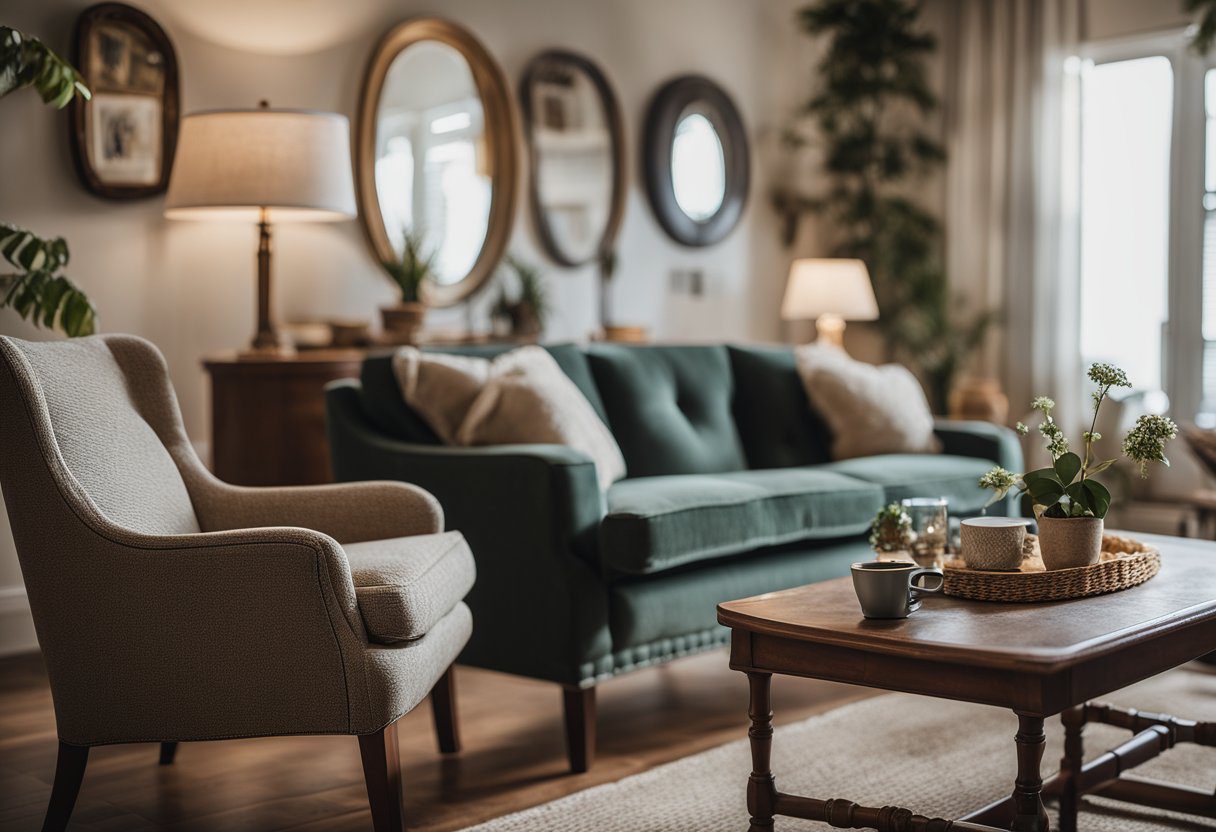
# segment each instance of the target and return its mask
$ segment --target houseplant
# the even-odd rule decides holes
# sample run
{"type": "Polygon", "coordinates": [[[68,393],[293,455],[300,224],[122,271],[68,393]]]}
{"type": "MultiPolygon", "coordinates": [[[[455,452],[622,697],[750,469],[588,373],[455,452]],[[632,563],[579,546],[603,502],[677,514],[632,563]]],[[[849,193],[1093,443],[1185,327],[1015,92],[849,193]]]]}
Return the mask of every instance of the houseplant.
{"type": "Polygon", "coordinates": [[[417,230],[405,229],[402,251],[399,259],[384,261],[382,265],[400,292],[400,302],[392,306],[380,307],[385,338],[392,343],[411,344],[415,342],[425,320],[426,306],[422,301],[421,294],[424,281],[430,277],[434,267],[435,253],[426,253],[424,239],[417,230]]]}
{"type": "Polygon", "coordinates": [[[910,516],[903,508],[899,502],[888,504],[878,511],[871,525],[871,531],[868,541],[871,547],[877,554],[890,556],[899,553],[904,554],[903,560],[911,559],[908,553],[913,542],[912,520],[910,516]]]}
{"type": "Polygon", "coordinates": [[[516,337],[527,338],[539,338],[551,309],[547,293],[539,268],[514,257],[508,257],[505,262],[516,283],[516,294],[513,300],[508,296],[505,287],[501,289],[499,298],[495,305],[494,314],[509,321],[511,334],[516,337]]]}
{"type": "MultiPolygon", "coordinates": [[[[979,485],[995,492],[989,504],[1003,498],[1012,490],[1031,495],[1038,524],[1040,549],[1045,566],[1050,570],[1088,565],[1097,562],[1100,556],[1104,520],[1111,502],[1111,493],[1096,477],[1115,463],[1117,459],[1097,460],[1093,457],[1093,443],[1102,437],[1095,432],[1099,410],[1112,388],[1131,388],[1126,372],[1109,364],[1097,363],[1090,366],[1087,376],[1096,387],[1093,393],[1093,415],[1089,430],[1082,433],[1084,455],[1071,451],[1069,441],[1053,417],[1054,401],[1046,396],[1035,397],[1031,407],[1041,415],[1038,430],[1052,459],[1052,466],[1018,475],[997,466],[980,478],[979,485]]],[[[1147,476],[1149,463],[1170,464],[1164,454],[1165,444],[1177,436],[1177,427],[1168,417],[1146,414],[1140,416],[1124,438],[1122,449],[1124,455],[1138,466],[1141,476],[1147,476]]],[[[1025,435],[1030,429],[1020,421],[1017,426],[1018,434],[1025,435]]]]}
{"type": "MultiPolygon", "coordinates": [[[[0,257],[17,271],[0,275],[0,308],[11,307],[24,319],[32,321],[36,326],[57,327],[70,337],[89,335],[96,330],[96,311],[86,295],[65,276],[57,272],[68,264],[69,252],[64,238],[44,239],[26,230],[7,223],[0,223],[0,257]]],[[[90,93],[76,69],[35,38],[27,37],[8,27],[0,27],[0,98],[27,86],[34,87],[46,103],[60,110],[78,94],[88,100],[90,93]]]]}
{"type": "Polygon", "coordinates": [[[924,382],[933,412],[945,414],[954,380],[999,317],[994,310],[982,310],[969,317],[959,315],[960,299],[952,294],[942,262],[942,230],[938,218],[909,195],[946,160],[944,148],[924,127],[926,118],[936,110],[939,101],[928,80],[926,61],[937,49],[936,39],[919,25],[921,5],[911,0],[816,0],[799,11],[799,24],[808,35],[824,39],[823,57],[816,67],[816,89],[795,121],[784,132],[784,145],[821,169],[814,192],[783,183],[773,195],[774,206],[786,217],[787,242],[792,242],[798,216],[811,211],[831,220],[830,256],[863,259],[871,275],[880,312],[877,323],[889,357],[908,364],[924,382]]]}

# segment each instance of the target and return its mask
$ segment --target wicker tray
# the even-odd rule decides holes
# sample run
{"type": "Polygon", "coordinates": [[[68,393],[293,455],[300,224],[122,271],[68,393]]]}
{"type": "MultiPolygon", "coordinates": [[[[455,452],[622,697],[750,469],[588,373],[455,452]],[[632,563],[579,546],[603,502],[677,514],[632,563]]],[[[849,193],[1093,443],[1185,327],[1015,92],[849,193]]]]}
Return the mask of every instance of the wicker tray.
{"type": "Polygon", "coordinates": [[[1028,552],[1020,571],[984,571],[967,569],[961,559],[948,559],[944,565],[944,593],[974,600],[1009,602],[1040,602],[1072,599],[1124,590],[1142,583],[1156,575],[1160,567],[1160,554],[1156,549],[1137,540],[1104,534],[1101,560],[1093,565],[1047,572],[1039,555],[1036,536],[1028,535],[1028,552]]]}

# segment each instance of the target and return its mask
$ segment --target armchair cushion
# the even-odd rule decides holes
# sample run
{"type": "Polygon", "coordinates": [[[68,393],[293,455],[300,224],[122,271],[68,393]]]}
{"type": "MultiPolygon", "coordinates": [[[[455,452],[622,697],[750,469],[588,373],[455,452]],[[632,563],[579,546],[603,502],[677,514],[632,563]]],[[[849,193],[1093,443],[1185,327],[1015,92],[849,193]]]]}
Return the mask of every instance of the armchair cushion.
{"type": "Polygon", "coordinates": [[[345,545],[359,607],[370,640],[381,643],[390,643],[420,638],[459,603],[473,585],[475,574],[474,558],[460,532],[445,533],[376,540],[345,545]]]}
{"type": "Polygon", "coordinates": [[[608,513],[601,526],[601,551],[605,566],[620,573],[643,574],[659,572],[685,564],[800,540],[820,540],[864,533],[884,500],[881,486],[816,467],[727,472],[710,475],[681,475],[628,479],[615,484],[608,494],[608,513]]]}

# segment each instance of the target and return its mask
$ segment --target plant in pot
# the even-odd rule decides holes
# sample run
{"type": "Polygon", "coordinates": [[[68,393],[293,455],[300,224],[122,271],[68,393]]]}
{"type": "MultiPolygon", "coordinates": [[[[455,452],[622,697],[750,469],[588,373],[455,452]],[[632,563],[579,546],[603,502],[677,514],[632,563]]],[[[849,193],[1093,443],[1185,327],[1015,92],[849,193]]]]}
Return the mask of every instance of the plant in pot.
{"type": "Polygon", "coordinates": [[[891,503],[878,511],[871,525],[871,530],[868,542],[880,559],[911,560],[909,552],[914,538],[911,518],[900,503],[891,503]]]}
{"type": "Polygon", "coordinates": [[[382,265],[399,290],[401,300],[396,305],[381,307],[381,311],[385,340],[398,344],[414,344],[425,320],[426,306],[421,299],[422,286],[434,269],[435,253],[426,253],[424,239],[416,230],[405,229],[402,252],[398,260],[384,261],[382,265]]]}
{"type": "Polygon", "coordinates": [[[505,264],[513,275],[518,290],[514,300],[510,299],[505,288],[501,287],[499,296],[492,311],[494,317],[509,322],[510,333],[513,337],[534,340],[539,338],[551,310],[547,292],[540,270],[535,266],[513,257],[508,257],[505,264]]]}
{"type": "MultiPolygon", "coordinates": [[[[1104,520],[1111,502],[1111,492],[1095,478],[1114,464],[1117,459],[1097,460],[1093,457],[1093,443],[1102,437],[1095,430],[1099,410],[1112,388],[1132,387],[1124,371],[1109,364],[1095,363],[1089,368],[1087,376],[1096,386],[1093,396],[1093,416],[1089,430],[1082,433],[1084,457],[1070,450],[1069,440],[1051,415],[1056,403],[1045,395],[1035,398],[1031,407],[1042,415],[1038,428],[1053,462],[1051,466],[1018,475],[997,466],[980,478],[979,485],[995,492],[989,504],[1004,498],[1011,490],[1030,494],[1038,524],[1041,555],[1048,570],[1078,567],[1096,563],[1100,558],[1104,520]]],[[[1167,417],[1148,414],[1139,417],[1123,440],[1122,453],[1138,466],[1141,476],[1147,476],[1149,463],[1170,464],[1164,454],[1165,444],[1177,436],[1177,426],[1167,417]]],[[[1018,421],[1017,432],[1025,436],[1030,428],[1018,421]]]]}

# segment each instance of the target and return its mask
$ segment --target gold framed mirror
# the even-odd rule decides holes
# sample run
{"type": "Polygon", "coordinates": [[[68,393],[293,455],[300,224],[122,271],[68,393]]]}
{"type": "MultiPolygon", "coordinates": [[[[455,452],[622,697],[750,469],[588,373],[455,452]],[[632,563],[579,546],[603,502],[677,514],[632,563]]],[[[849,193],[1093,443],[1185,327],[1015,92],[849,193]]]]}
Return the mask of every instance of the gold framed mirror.
{"type": "Polygon", "coordinates": [[[519,173],[515,119],[505,76],[488,51],[467,29],[444,19],[421,18],[403,22],[389,31],[372,54],[365,77],[358,114],[355,157],[360,216],[374,254],[380,263],[399,259],[406,234],[416,234],[433,260],[432,277],[423,286],[423,300],[430,306],[451,306],[471,296],[493,275],[503,255],[512,230],[519,173]]]}

